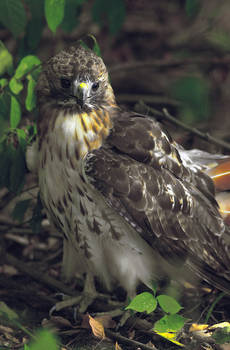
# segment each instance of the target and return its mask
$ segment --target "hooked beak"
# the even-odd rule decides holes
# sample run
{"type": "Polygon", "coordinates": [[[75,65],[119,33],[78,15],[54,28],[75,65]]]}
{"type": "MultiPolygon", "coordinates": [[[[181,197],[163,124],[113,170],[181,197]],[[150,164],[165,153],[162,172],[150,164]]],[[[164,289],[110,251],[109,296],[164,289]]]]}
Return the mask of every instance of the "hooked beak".
{"type": "Polygon", "coordinates": [[[83,82],[77,82],[77,80],[74,84],[74,95],[77,99],[78,103],[81,107],[82,108],[85,103],[86,100],[89,96],[89,85],[87,83],[83,82]]]}

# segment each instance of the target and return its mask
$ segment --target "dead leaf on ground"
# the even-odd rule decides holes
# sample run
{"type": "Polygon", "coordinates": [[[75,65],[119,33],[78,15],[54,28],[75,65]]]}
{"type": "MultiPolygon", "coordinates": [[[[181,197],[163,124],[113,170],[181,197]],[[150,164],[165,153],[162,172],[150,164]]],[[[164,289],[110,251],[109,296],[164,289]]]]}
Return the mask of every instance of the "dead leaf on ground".
{"type": "Polygon", "coordinates": [[[100,339],[105,339],[105,333],[103,324],[95,319],[89,315],[89,323],[91,327],[92,331],[94,335],[95,336],[100,339]]]}

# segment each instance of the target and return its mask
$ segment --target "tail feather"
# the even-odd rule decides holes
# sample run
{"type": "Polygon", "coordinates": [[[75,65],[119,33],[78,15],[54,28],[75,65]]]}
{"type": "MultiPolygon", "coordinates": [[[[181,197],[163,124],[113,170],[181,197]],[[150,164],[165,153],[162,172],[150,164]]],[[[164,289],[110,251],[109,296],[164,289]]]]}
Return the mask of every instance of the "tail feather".
{"type": "Polygon", "coordinates": [[[230,157],[225,155],[215,154],[211,154],[207,152],[196,149],[190,150],[179,149],[181,157],[185,163],[191,167],[196,168],[203,171],[212,178],[215,186],[216,194],[216,200],[219,206],[220,213],[223,218],[226,225],[230,225],[230,157]]]}

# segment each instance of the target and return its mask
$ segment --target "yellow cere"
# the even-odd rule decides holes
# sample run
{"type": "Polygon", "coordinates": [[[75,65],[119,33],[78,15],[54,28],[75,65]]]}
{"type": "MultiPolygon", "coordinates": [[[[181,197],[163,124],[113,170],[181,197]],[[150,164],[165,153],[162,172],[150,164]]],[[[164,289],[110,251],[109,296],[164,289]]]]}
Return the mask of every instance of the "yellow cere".
{"type": "Polygon", "coordinates": [[[79,84],[79,87],[82,89],[86,88],[89,86],[85,83],[83,82],[79,84]]]}

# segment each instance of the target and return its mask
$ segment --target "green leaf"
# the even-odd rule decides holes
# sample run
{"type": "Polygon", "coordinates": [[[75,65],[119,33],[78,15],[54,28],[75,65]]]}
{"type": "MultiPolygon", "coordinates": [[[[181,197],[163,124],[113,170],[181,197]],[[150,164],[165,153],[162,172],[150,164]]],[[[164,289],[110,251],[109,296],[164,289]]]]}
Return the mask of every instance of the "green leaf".
{"type": "Polygon", "coordinates": [[[159,332],[167,332],[169,331],[168,320],[168,315],[163,316],[160,320],[159,320],[155,322],[153,330],[159,332]]]}
{"type": "Polygon", "coordinates": [[[176,314],[172,314],[170,315],[166,315],[163,317],[166,321],[167,327],[167,331],[172,332],[177,332],[181,330],[185,323],[188,319],[187,319],[180,315],[176,314]]]}
{"type": "Polygon", "coordinates": [[[169,315],[166,315],[156,322],[155,322],[153,330],[159,332],[177,332],[181,330],[184,325],[188,320],[182,316],[177,314],[173,314],[169,315]]]}
{"type": "Polygon", "coordinates": [[[125,309],[130,309],[134,310],[138,312],[147,312],[148,314],[152,312],[156,309],[157,304],[157,300],[156,299],[152,294],[147,292],[143,292],[135,297],[125,309]]]}
{"type": "Polygon", "coordinates": [[[10,115],[10,124],[11,128],[16,128],[18,125],[21,119],[21,108],[19,103],[15,96],[11,96],[11,100],[10,115]]]}
{"type": "Polygon", "coordinates": [[[6,120],[7,119],[8,121],[8,118],[10,110],[10,98],[11,98],[9,94],[5,92],[6,93],[0,94],[0,114],[4,116],[6,120]]]}
{"type": "Polygon", "coordinates": [[[45,16],[49,27],[52,32],[55,33],[57,28],[61,23],[64,17],[65,5],[65,0],[45,0],[45,16]]]}
{"type": "Polygon", "coordinates": [[[19,221],[19,223],[22,223],[24,219],[25,214],[27,210],[28,209],[31,202],[31,199],[26,199],[28,200],[24,200],[17,202],[15,206],[11,215],[13,219],[19,221]]]}
{"type": "Polygon", "coordinates": [[[8,320],[13,320],[18,319],[18,316],[16,312],[10,308],[3,302],[1,300],[0,305],[0,317],[3,317],[7,319],[8,320]]]}
{"type": "Polygon", "coordinates": [[[13,33],[14,36],[17,37],[25,30],[26,22],[26,15],[24,7],[21,0],[1,0],[0,3],[0,22],[13,33]]]}
{"type": "Polygon", "coordinates": [[[9,123],[10,105],[10,100],[11,98],[8,92],[6,90],[1,94],[0,95],[0,141],[5,132],[9,127],[9,123]]]}
{"type": "Polygon", "coordinates": [[[19,193],[23,187],[25,180],[26,169],[25,156],[23,151],[20,145],[18,145],[17,149],[15,149],[12,155],[11,162],[9,178],[9,187],[8,185],[9,190],[15,193],[19,193]]]}
{"type": "Polygon", "coordinates": [[[81,5],[87,0],[67,0],[65,6],[65,11],[64,18],[61,24],[61,28],[65,31],[67,32],[71,32],[78,24],[78,18],[81,12],[81,5]]]}
{"type": "Polygon", "coordinates": [[[154,281],[152,281],[151,284],[151,288],[154,294],[155,297],[158,288],[158,284],[154,281]]]}
{"type": "Polygon", "coordinates": [[[27,35],[26,38],[28,46],[30,50],[30,52],[36,50],[39,44],[45,24],[45,21],[43,20],[44,12],[44,0],[25,0],[27,3],[30,9],[31,15],[31,19],[27,26],[27,32],[26,30],[27,35]]]}
{"type": "Polygon", "coordinates": [[[28,23],[27,30],[27,34],[26,38],[28,46],[28,47],[30,50],[30,52],[36,50],[39,44],[45,25],[45,24],[42,20],[42,18],[33,18],[32,16],[32,20],[28,23]]]}
{"type": "Polygon", "coordinates": [[[29,345],[29,350],[39,350],[43,349],[54,350],[59,350],[58,342],[56,337],[50,332],[47,330],[41,330],[36,336],[36,341],[29,345]]]}
{"type": "Polygon", "coordinates": [[[180,113],[181,118],[185,121],[186,120],[183,114],[186,111],[190,117],[191,121],[193,122],[206,119],[209,117],[210,106],[209,93],[210,89],[208,83],[204,79],[197,77],[191,76],[187,76],[179,79],[173,83],[170,89],[173,97],[181,102],[180,113]]]}
{"type": "Polygon", "coordinates": [[[10,81],[9,85],[10,89],[13,93],[17,95],[18,94],[20,93],[23,88],[23,85],[21,81],[18,81],[14,76],[10,81]]]}
{"type": "Polygon", "coordinates": [[[27,111],[32,111],[36,106],[36,99],[35,90],[36,82],[32,77],[30,74],[27,78],[28,79],[27,94],[25,103],[27,111]]]}
{"type": "Polygon", "coordinates": [[[34,68],[34,69],[33,73],[39,69],[41,69],[40,64],[41,66],[41,62],[37,56],[31,55],[30,55],[23,57],[19,64],[15,72],[14,78],[15,77],[16,79],[20,79],[34,68]],[[37,70],[33,67],[35,67],[38,66],[37,70]]]}
{"type": "Polygon", "coordinates": [[[120,30],[125,18],[125,4],[123,0],[110,1],[106,0],[95,0],[93,5],[92,12],[92,16],[93,20],[99,24],[101,26],[105,25],[104,24],[104,20],[105,16],[107,17],[109,24],[109,29],[111,34],[114,35],[120,30]]]}
{"type": "Polygon", "coordinates": [[[171,296],[165,295],[160,295],[156,297],[156,298],[159,304],[163,311],[167,313],[174,314],[180,311],[182,308],[178,302],[173,298],[171,296]]]}
{"type": "Polygon", "coordinates": [[[18,140],[19,144],[24,152],[25,152],[25,150],[27,145],[26,136],[27,138],[25,131],[26,130],[20,129],[16,129],[17,134],[18,138],[18,140]]]}
{"type": "Polygon", "coordinates": [[[84,39],[79,40],[80,45],[84,48],[90,50],[94,51],[95,52],[97,56],[102,57],[99,45],[94,35],[88,34],[88,35],[83,38],[84,39]]]}
{"type": "Polygon", "coordinates": [[[200,0],[186,0],[185,7],[186,13],[188,17],[195,17],[198,13],[200,9],[200,0]]]}
{"type": "Polygon", "coordinates": [[[230,328],[228,325],[227,327],[221,328],[217,328],[213,334],[212,333],[212,337],[216,342],[218,344],[230,343],[230,328]]]}
{"type": "MultiPolygon", "coordinates": [[[[6,72],[8,72],[10,74],[12,74],[13,70],[13,58],[12,56],[5,46],[1,40],[0,43],[0,60],[1,64],[0,65],[0,75],[2,75],[6,72]]],[[[1,7],[1,0],[0,2],[0,9],[1,7]]]]}
{"type": "Polygon", "coordinates": [[[93,35],[89,34],[88,36],[93,42],[92,49],[95,53],[97,56],[101,57],[102,55],[101,56],[101,51],[98,43],[96,39],[93,35]]]}
{"type": "Polygon", "coordinates": [[[0,80],[0,87],[3,88],[6,86],[7,86],[8,82],[8,79],[4,78],[3,78],[1,79],[0,80]]]}

